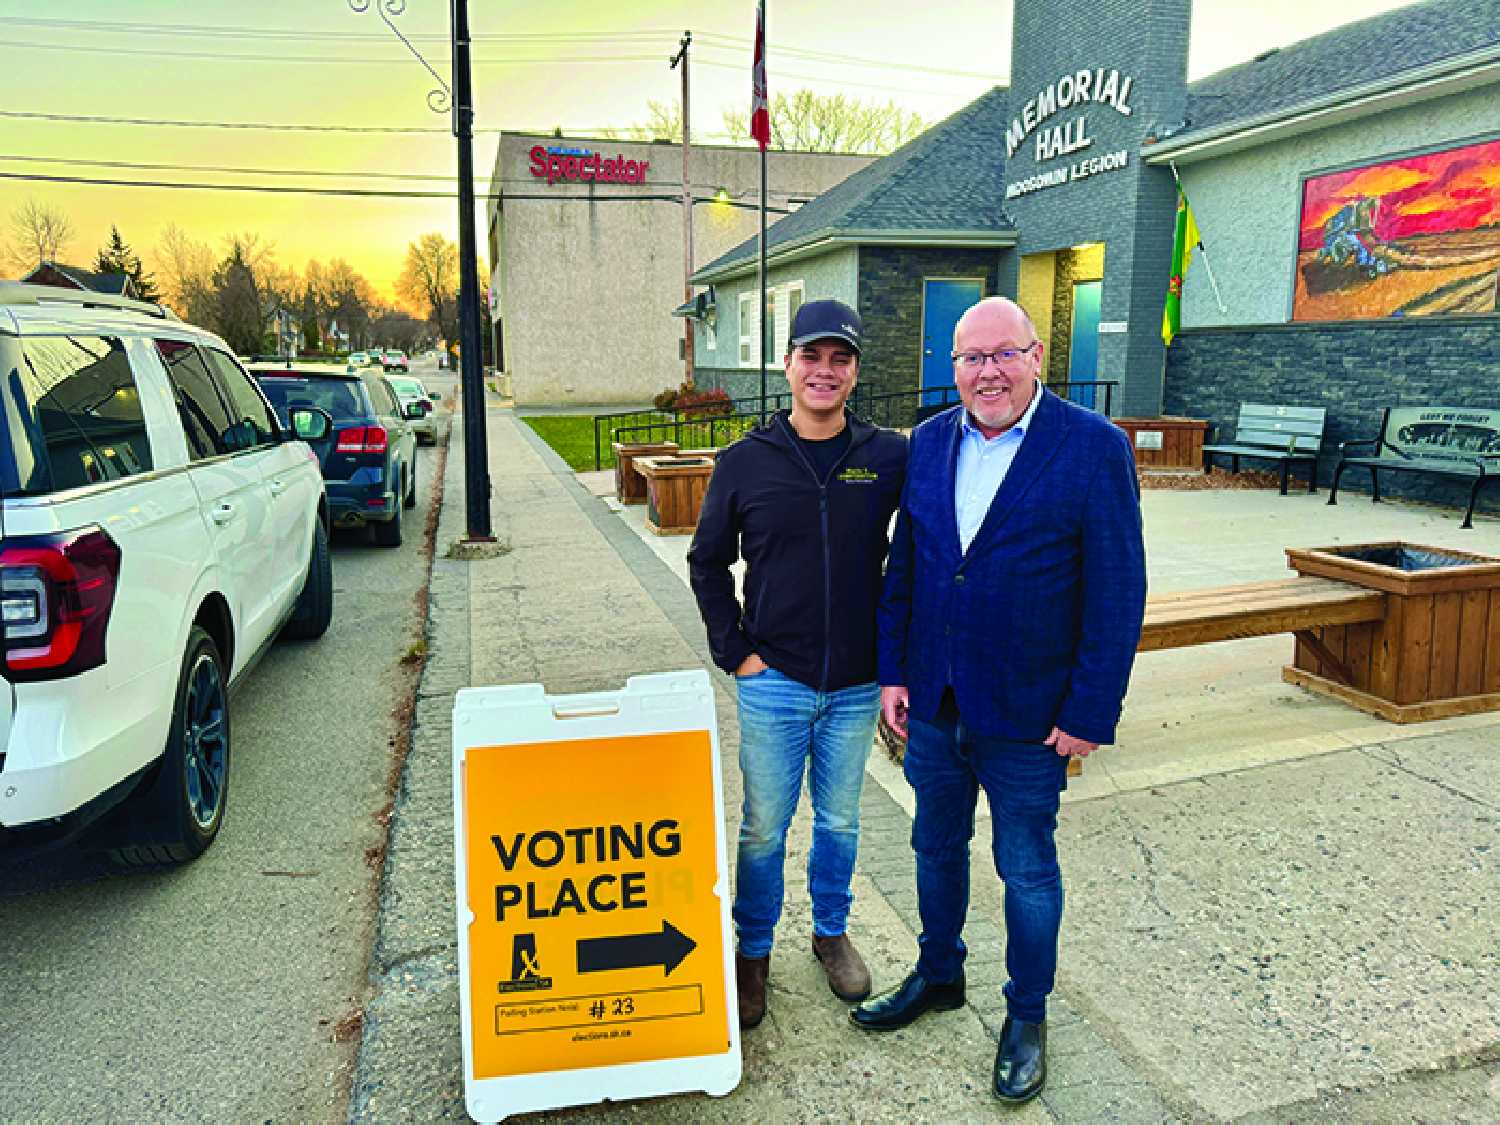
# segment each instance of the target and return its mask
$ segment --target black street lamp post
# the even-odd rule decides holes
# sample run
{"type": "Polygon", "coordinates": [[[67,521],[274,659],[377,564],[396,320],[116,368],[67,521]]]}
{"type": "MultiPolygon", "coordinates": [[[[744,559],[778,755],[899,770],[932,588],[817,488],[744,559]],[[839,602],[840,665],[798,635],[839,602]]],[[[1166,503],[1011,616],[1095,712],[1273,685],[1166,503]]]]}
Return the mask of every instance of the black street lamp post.
{"type": "Polygon", "coordinates": [[[428,107],[439,114],[452,105],[452,130],[458,149],[459,248],[460,380],[464,419],[466,516],[467,540],[492,541],[488,468],[486,414],[482,369],[473,176],[473,108],[467,0],[451,0],[452,89],[390,19],[404,13],[407,0],[347,0],[352,10],[362,13],[372,9],[435,79],[440,87],[428,92],[428,107]]]}

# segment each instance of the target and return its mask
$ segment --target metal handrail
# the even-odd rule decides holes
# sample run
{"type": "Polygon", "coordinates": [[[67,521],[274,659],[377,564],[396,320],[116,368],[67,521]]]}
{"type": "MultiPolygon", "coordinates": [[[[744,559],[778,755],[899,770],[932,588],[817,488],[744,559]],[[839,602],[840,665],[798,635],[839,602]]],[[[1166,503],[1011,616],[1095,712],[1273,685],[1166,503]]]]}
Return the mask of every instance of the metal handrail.
{"type": "MultiPolygon", "coordinates": [[[[789,391],[767,397],[764,412],[760,397],[730,400],[731,407],[750,406],[727,413],[660,417],[631,426],[609,426],[610,441],[677,441],[680,446],[685,427],[698,427],[697,436],[701,437],[706,425],[708,441],[693,440],[693,444],[717,448],[719,436],[735,440],[753,426],[744,423],[746,419],[759,425],[764,415],[784,408],[790,396],[789,391]]],[[[909,429],[932,414],[956,404],[960,399],[954,385],[874,394],[863,385],[857,386],[848,406],[861,420],[892,428],[909,429]]],[[[1047,383],[1048,389],[1066,398],[1074,388],[1104,388],[1103,415],[1111,415],[1113,390],[1118,384],[1117,379],[1047,383]]],[[[638,411],[594,416],[596,469],[604,468],[600,423],[625,418],[667,414],[659,411],[638,411]]]]}

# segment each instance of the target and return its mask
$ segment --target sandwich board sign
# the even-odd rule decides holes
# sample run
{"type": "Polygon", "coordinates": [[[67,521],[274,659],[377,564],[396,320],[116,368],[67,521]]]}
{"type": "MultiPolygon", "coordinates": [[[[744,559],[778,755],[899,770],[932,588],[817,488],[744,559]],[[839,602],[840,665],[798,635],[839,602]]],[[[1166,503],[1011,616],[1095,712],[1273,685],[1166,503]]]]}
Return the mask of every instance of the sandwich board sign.
{"type": "Polygon", "coordinates": [[[713,695],[706,671],[633,676],[621,691],[550,697],[538,684],[464,689],[456,697],[453,718],[456,901],[466,1107],[476,1121],[489,1122],[527,1111],[691,1091],[725,1095],[737,1086],[741,1072],[739,1029],[728,986],[733,970],[722,790],[713,695]]]}

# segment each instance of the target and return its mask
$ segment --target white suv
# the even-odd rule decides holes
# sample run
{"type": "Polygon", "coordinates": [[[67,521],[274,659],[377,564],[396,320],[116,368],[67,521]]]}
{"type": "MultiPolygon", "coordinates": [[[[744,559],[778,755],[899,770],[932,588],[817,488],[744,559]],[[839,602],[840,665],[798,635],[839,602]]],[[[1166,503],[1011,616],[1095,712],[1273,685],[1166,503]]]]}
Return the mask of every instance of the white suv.
{"type": "Polygon", "coordinates": [[[278,634],[311,639],[325,632],[333,610],[327,510],[318,462],[302,439],[326,437],[332,422],[322,410],[297,410],[288,433],[223,341],[150,304],[55,288],[0,281],[0,582],[5,630],[0,685],[0,847],[56,843],[108,812],[111,855],[123,865],[162,866],[193,860],[214,840],[224,817],[230,746],[228,690],[278,634]]]}

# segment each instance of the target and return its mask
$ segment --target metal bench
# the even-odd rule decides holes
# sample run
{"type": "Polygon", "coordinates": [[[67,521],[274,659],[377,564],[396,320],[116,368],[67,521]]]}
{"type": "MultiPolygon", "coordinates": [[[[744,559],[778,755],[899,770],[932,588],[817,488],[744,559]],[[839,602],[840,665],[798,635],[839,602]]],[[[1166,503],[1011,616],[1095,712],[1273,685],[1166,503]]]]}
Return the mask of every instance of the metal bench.
{"type": "Polygon", "coordinates": [[[1317,470],[1325,421],[1325,408],[1319,408],[1243,403],[1240,408],[1234,439],[1229,443],[1206,445],[1202,449],[1204,474],[1210,472],[1212,455],[1230,456],[1232,471],[1238,472],[1241,457],[1279,462],[1280,494],[1287,495],[1289,467],[1294,463],[1303,462],[1309,465],[1308,493],[1316,492],[1317,470]]]}
{"type": "Polygon", "coordinates": [[[1500,411],[1457,407],[1406,407],[1385,409],[1379,434],[1373,439],[1343,442],[1340,446],[1340,460],[1334,473],[1328,504],[1335,504],[1341,476],[1347,467],[1367,467],[1371,476],[1372,502],[1380,501],[1378,472],[1384,470],[1421,473],[1468,480],[1472,482],[1461,528],[1472,529],[1472,516],[1479,491],[1485,485],[1500,478],[1500,411]],[[1350,449],[1370,448],[1369,455],[1349,456],[1350,449]]]}

